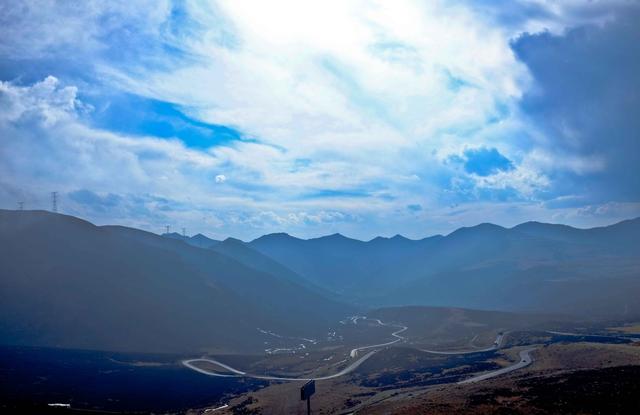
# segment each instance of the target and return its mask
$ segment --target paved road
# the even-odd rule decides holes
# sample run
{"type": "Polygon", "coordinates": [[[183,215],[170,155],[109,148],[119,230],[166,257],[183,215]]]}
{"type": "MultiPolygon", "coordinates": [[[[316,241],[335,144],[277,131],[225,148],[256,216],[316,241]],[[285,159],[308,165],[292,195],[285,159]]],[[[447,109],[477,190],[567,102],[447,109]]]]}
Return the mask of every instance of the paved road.
{"type": "Polygon", "coordinates": [[[506,333],[500,333],[496,338],[493,344],[489,347],[481,349],[458,350],[450,351],[443,351],[424,349],[417,349],[423,352],[434,354],[447,355],[456,355],[478,353],[485,352],[499,349],[503,343],[506,333]]]}
{"type": "Polygon", "coordinates": [[[183,360],[182,363],[185,366],[197,372],[211,376],[220,377],[232,377],[243,376],[247,374],[223,363],[213,359],[203,358],[197,358],[195,359],[191,359],[183,360]],[[200,368],[194,365],[193,362],[207,362],[212,363],[221,367],[233,373],[234,374],[224,374],[216,372],[212,372],[205,369],[200,368]]]}
{"type": "Polygon", "coordinates": [[[219,406],[220,407],[206,409],[204,412],[206,413],[210,412],[214,412],[220,410],[228,408],[230,406],[227,404],[226,404],[219,406]]]}
{"type": "Polygon", "coordinates": [[[493,371],[466,379],[456,383],[461,384],[476,383],[485,380],[508,373],[528,366],[533,362],[533,357],[529,354],[537,348],[530,348],[520,351],[519,355],[520,357],[520,361],[510,366],[493,371]]]}
{"type": "MultiPolygon", "coordinates": [[[[383,322],[378,319],[373,319],[379,324],[385,326],[399,327],[399,330],[392,333],[394,340],[384,343],[365,346],[353,349],[350,353],[351,358],[356,358],[359,351],[370,349],[374,349],[353,362],[339,372],[330,375],[314,377],[289,377],[252,374],[234,368],[217,360],[208,358],[200,358],[183,360],[181,364],[193,370],[206,375],[220,377],[237,377],[241,376],[264,380],[298,381],[321,380],[327,380],[343,376],[350,373],[356,369],[374,354],[382,348],[396,343],[406,339],[399,334],[406,331],[408,327],[383,322]],[[232,373],[220,373],[201,368],[195,365],[194,362],[209,362],[222,368],[232,373]]],[[[529,353],[536,348],[531,348],[520,352],[520,362],[504,368],[467,379],[457,383],[461,384],[477,382],[497,376],[525,367],[532,363],[533,359],[529,353]]],[[[499,349],[503,342],[506,333],[500,333],[491,347],[483,349],[479,349],[456,351],[441,351],[418,349],[424,352],[437,354],[450,355],[477,353],[499,349]]],[[[362,318],[354,319],[354,324],[357,324],[357,320],[362,318]]]]}
{"type": "Polygon", "coordinates": [[[233,368],[216,360],[207,358],[202,358],[183,360],[182,364],[189,368],[206,375],[220,377],[237,377],[241,376],[265,380],[299,381],[320,380],[326,380],[335,378],[346,375],[354,370],[379,350],[375,350],[368,353],[355,361],[342,370],[334,374],[325,376],[313,377],[307,377],[303,378],[299,377],[288,377],[261,375],[243,372],[233,368]],[[222,374],[197,367],[192,363],[197,362],[207,362],[218,365],[233,372],[235,374],[222,374]]]}
{"type": "Polygon", "coordinates": [[[357,348],[352,349],[350,353],[350,357],[353,358],[357,357],[359,351],[367,349],[385,347],[396,343],[401,341],[405,339],[402,335],[401,337],[400,334],[408,329],[409,327],[392,324],[384,323],[379,319],[372,319],[380,325],[387,326],[395,327],[399,327],[400,329],[392,333],[392,336],[396,338],[396,339],[388,342],[374,345],[365,346],[357,348]]]}
{"type": "MultiPolygon", "coordinates": [[[[369,352],[353,362],[342,370],[334,374],[325,376],[300,378],[273,376],[253,374],[241,371],[214,359],[206,358],[187,359],[182,361],[183,365],[193,370],[206,375],[220,377],[236,377],[241,376],[265,380],[299,381],[320,380],[327,380],[343,376],[353,371],[368,359],[380,349],[398,342],[405,338],[399,334],[407,330],[407,326],[401,326],[382,322],[380,319],[374,319],[379,324],[384,326],[401,327],[391,335],[397,339],[388,342],[374,345],[360,347],[352,350],[350,354],[352,358],[357,357],[358,351],[372,348],[376,349],[369,352]],[[216,365],[230,372],[229,374],[216,372],[201,368],[195,365],[194,362],[208,362],[216,365]]],[[[357,325],[357,319],[367,319],[360,317],[353,321],[357,325]]]]}

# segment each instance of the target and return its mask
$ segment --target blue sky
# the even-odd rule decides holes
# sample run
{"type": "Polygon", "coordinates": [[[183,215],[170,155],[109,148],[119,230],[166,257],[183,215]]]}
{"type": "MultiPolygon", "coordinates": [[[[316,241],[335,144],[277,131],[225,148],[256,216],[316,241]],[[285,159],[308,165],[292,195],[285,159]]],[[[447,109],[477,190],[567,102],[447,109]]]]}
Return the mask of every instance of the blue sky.
{"type": "Polygon", "coordinates": [[[219,238],[229,236],[250,239],[266,233],[285,231],[302,238],[338,232],[361,239],[399,234],[417,238],[487,221],[508,226],[532,219],[588,227],[640,216],[640,25],[640,2],[631,0],[407,1],[388,2],[366,1],[98,1],[72,2],[44,0],[9,2],[0,6],[0,207],[12,209],[22,200],[29,209],[50,208],[49,192],[59,191],[61,210],[102,224],[115,223],[161,232],[166,225],[219,238]]]}

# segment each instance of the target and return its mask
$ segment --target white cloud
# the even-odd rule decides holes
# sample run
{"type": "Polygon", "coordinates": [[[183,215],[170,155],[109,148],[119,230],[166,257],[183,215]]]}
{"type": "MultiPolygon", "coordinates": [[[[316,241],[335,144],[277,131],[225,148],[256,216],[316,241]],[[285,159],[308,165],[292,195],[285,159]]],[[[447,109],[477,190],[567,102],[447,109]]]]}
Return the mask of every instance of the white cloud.
{"type": "MultiPolygon", "coordinates": [[[[77,88],[63,84],[52,76],[31,85],[21,86],[6,82],[0,84],[0,202],[5,207],[14,207],[18,200],[26,200],[28,209],[49,208],[49,191],[60,191],[62,212],[79,215],[99,223],[119,223],[160,232],[168,222],[221,237],[230,235],[254,237],[265,229],[275,231],[290,226],[318,225],[355,220],[355,216],[310,203],[294,203],[283,209],[278,193],[260,201],[243,191],[224,186],[212,192],[208,181],[212,174],[216,183],[224,183],[227,175],[213,173],[229,161],[224,151],[241,154],[228,148],[221,152],[204,152],[186,148],[181,142],[149,137],[134,137],[91,128],[86,125],[82,117],[85,106],[77,97],[77,88]],[[72,197],[79,194],[91,197],[72,197]]],[[[352,208],[347,201],[342,206],[352,208]]]]}
{"type": "Polygon", "coordinates": [[[393,7],[383,2],[326,2],[314,4],[295,2],[221,2],[211,6],[189,1],[186,10],[195,29],[173,41],[194,58],[167,69],[120,69],[104,65],[101,71],[119,87],[157,99],[180,104],[192,116],[211,123],[229,125],[260,141],[212,149],[216,157],[233,163],[234,181],[248,180],[279,189],[280,195],[293,196],[309,188],[343,190],[383,185],[400,194],[408,177],[442,169],[433,153],[444,148],[487,143],[483,129],[500,130],[501,125],[488,125],[488,121],[510,116],[529,81],[526,69],[515,59],[509,44],[510,39],[499,27],[476,17],[468,8],[435,1],[424,3],[408,1],[394,2],[393,7]],[[314,161],[308,168],[294,168],[300,158],[314,161]]]}
{"type": "Polygon", "coordinates": [[[28,88],[13,87],[10,83],[0,81],[0,92],[2,99],[2,106],[3,110],[0,114],[0,119],[4,122],[26,122],[31,117],[40,117],[35,122],[41,121],[46,127],[51,126],[62,120],[75,117],[77,111],[88,110],[89,108],[76,99],[77,88],[73,86],[61,87],[58,79],[52,76],[48,77],[28,88]]]}
{"type": "Polygon", "coordinates": [[[436,143],[439,131],[464,126],[482,126],[495,111],[496,103],[509,103],[520,95],[528,74],[514,58],[508,39],[496,28],[485,25],[464,8],[447,6],[441,3],[394,2],[393,8],[384,3],[326,2],[311,4],[296,2],[223,2],[213,12],[194,2],[188,9],[202,31],[181,40],[181,47],[200,58],[193,63],[181,64],[171,71],[146,71],[136,74],[108,71],[135,91],[184,105],[193,114],[209,122],[236,126],[250,135],[293,151],[316,152],[332,147],[343,151],[356,152],[367,146],[376,146],[382,151],[410,146],[423,142],[436,143]],[[236,46],[221,45],[217,36],[221,25],[228,25],[237,41],[236,46]]]}
{"type": "MultiPolygon", "coordinates": [[[[92,110],[78,99],[79,90],[92,93],[92,83],[65,84],[52,76],[30,86],[4,82],[0,85],[1,171],[5,182],[14,181],[37,191],[91,189],[101,194],[152,194],[157,212],[163,197],[175,204],[165,215],[195,224],[202,220],[219,229],[230,223],[253,223],[256,228],[356,223],[363,218],[379,226],[401,220],[409,204],[422,204],[421,218],[448,218],[447,192],[470,183],[479,190],[513,189],[533,207],[537,194],[549,185],[548,173],[557,163],[550,156],[524,147],[515,137],[540,135],[519,113],[518,102],[532,84],[526,67],[515,58],[509,42],[525,30],[562,32],[569,25],[610,20],[604,2],[526,0],[502,9],[533,5],[546,12],[502,24],[498,8],[476,7],[473,2],[413,1],[240,2],[223,0],[218,2],[187,1],[177,14],[169,2],[126,1],[69,3],[24,1],[22,9],[0,5],[0,56],[9,59],[55,59],[66,63],[88,62],[104,86],[178,104],[187,115],[205,122],[230,126],[241,131],[246,139],[202,150],[189,149],[181,141],[129,136],[91,128],[85,115],[92,110]],[[469,147],[498,147],[515,165],[515,169],[488,177],[469,177],[443,161],[469,147]],[[327,190],[335,192],[329,197],[313,197],[327,190]]],[[[568,157],[564,168],[586,173],[607,167],[597,161],[568,157]]]]}
{"type": "MultiPolygon", "coordinates": [[[[75,57],[89,55],[96,59],[100,57],[99,53],[111,47],[109,34],[126,31],[129,36],[134,34],[150,36],[159,36],[160,28],[170,14],[171,9],[169,0],[112,0],[108,1],[94,0],[85,0],[81,2],[73,2],[57,0],[21,0],[17,2],[3,2],[0,6],[0,56],[17,59],[56,58],[63,54],[68,59],[71,52],[75,57]]],[[[126,45],[116,45],[121,48],[126,45]]]]}
{"type": "Polygon", "coordinates": [[[55,189],[62,192],[86,188],[116,194],[130,194],[153,193],[180,200],[186,192],[193,191],[195,201],[202,198],[197,177],[214,169],[218,163],[212,155],[188,149],[182,143],[147,137],[131,137],[86,127],[81,118],[85,106],[77,97],[75,87],[62,85],[52,76],[30,86],[18,86],[5,82],[0,83],[0,174],[4,183],[19,183],[31,191],[44,193],[55,189]]]}

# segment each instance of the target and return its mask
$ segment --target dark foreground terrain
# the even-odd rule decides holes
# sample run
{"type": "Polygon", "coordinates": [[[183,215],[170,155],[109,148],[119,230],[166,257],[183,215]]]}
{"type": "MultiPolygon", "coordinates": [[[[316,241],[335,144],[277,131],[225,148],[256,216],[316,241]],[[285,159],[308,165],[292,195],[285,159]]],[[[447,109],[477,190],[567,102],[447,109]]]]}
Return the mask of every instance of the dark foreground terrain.
{"type": "Polygon", "coordinates": [[[131,354],[90,351],[16,347],[1,347],[0,352],[0,413],[41,413],[45,411],[55,413],[104,411],[122,413],[183,412],[190,408],[201,406],[214,405],[224,397],[259,388],[264,382],[242,378],[222,378],[203,376],[186,368],[179,363],[181,356],[164,354],[131,354]],[[74,411],[47,406],[51,403],[70,403],[74,411]]]}
{"type": "MultiPolygon", "coordinates": [[[[506,397],[521,392],[522,409],[533,408],[548,411],[568,413],[608,413],[623,412],[629,410],[640,410],[640,366],[624,366],[620,367],[593,370],[583,370],[572,373],[540,378],[535,378],[518,382],[516,391],[507,390],[506,397]]],[[[495,395],[490,398],[489,404],[500,404],[502,391],[498,390],[489,393],[495,395]]],[[[470,397],[470,403],[481,403],[483,397],[474,395],[470,397]]]]}
{"type": "Polygon", "coordinates": [[[481,414],[637,414],[640,409],[640,365],[584,370],[548,376],[538,376],[512,381],[497,381],[467,394],[465,390],[437,391],[430,397],[424,397],[419,404],[388,412],[399,415],[418,414],[445,414],[456,413],[481,414]]]}
{"type": "MultiPolygon", "coordinates": [[[[640,408],[640,345],[635,324],[620,327],[593,326],[577,334],[557,333],[535,329],[517,329],[507,332],[497,348],[485,350],[481,335],[463,336],[454,348],[462,353],[444,354],[429,352],[409,338],[381,348],[354,371],[343,376],[317,382],[317,392],[313,400],[315,414],[435,414],[462,413],[547,414],[566,413],[585,414],[636,413],[640,408]],[[458,384],[474,376],[512,365],[518,361],[519,352],[533,347],[533,364],[497,377],[473,383],[458,384]],[[469,352],[461,347],[477,347],[476,351],[469,352]],[[471,339],[468,345],[463,346],[463,338],[471,339]]],[[[3,413],[106,413],[273,414],[304,414],[307,410],[298,397],[301,382],[253,379],[245,376],[229,377],[208,376],[180,364],[188,355],[124,353],[10,346],[0,348],[0,408],[3,413]],[[70,404],[72,409],[51,407],[52,402],[70,404]]],[[[336,372],[338,367],[320,351],[327,347],[319,344],[320,350],[306,354],[258,356],[222,355],[211,356],[234,367],[253,370],[257,374],[287,372],[299,377],[311,371],[336,372]]],[[[451,342],[444,336],[438,348],[449,350],[451,342]]],[[[348,323],[345,327],[367,327],[366,318],[364,323],[348,323]]],[[[467,312],[467,316],[479,318],[485,315],[467,312]]],[[[458,310],[452,310],[450,316],[458,316],[458,310]]],[[[222,372],[213,365],[208,370],[222,372]]]]}

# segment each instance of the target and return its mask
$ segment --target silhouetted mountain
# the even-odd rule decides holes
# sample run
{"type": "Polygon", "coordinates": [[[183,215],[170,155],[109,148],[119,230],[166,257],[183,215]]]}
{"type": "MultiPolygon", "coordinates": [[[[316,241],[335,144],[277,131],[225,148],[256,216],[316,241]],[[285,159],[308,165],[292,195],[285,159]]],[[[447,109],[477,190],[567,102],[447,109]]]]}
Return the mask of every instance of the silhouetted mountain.
{"type": "Polygon", "coordinates": [[[214,246],[219,243],[220,243],[220,241],[209,238],[201,234],[197,234],[195,235],[189,239],[189,243],[194,246],[204,248],[210,248],[214,246]]]}
{"type": "Polygon", "coordinates": [[[250,267],[263,272],[280,277],[304,286],[308,289],[316,292],[328,298],[336,295],[312,283],[281,264],[251,248],[242,241],[234,238],[227,238],[227,239],[215,245],[212,249],[236,260],[250,267]]]}
{"type": "Polygon", "coordinates": [[[182,241],[120,226],[98,227],[74,217],[39,211],[0,211],[0,301],[0,343],[7,344],[138,351],[179,351],[218,350],[251,351],[262,350],[262,339],[258,337],[257,327],[292,336],[315,334],[352,310],[347,307],[329,300],[295,282],[283,267],[272,264],[259,270],[219,252],[190,246],[182,241]]]}
{"type": "Polygon", "coordinates": [[[161,236],[165,237],[180,240],[181,240],[193,246],[201,248],[210,248],[214,246],[220,242],[220,241],[209,238],[199,233],[191,237],[185,236],[175,232],[171,233],[166,233],[161,236]]]}
{"type": "Polygon", "coordinates": [[[417,254],[442,237],[438,236],[416,241],[401,237],[387,238],[376,238],[368,242],[353,239],[337,234],[306,240],[300,239],[284,234],[271,234],[259,238],[249,243],[251,247],[270,257],[308,279],[317,285],[338,293],[354,297],[354,290],[375,292],[381,287],[380,282],[391,274],[396,283],[407,279],[411,279],[415,271],[414,267],[423,265],[414,261],[417,254]]]}
{"type": "Polygon", "coordinates": [[[374,306],[416,304],[492,309],[573,312],[589,311],[598,314],[640,313],[640,303],[636,299],[640,294],[640,219],[633,219],[610,226],[590,229],[578,229],[567,226],[529,222],[507,229],[490,223],[459,229],[444,237],[438,236],[415,241],[400,237],[374,239],[366,243],[337,235],[307,240],[302,240],[285,235],[261,237],[248,244],[318,285],[353,298],[360,303],[374,306]]]}
{"type": "Polygon", "coordinates": [[[142,351],[259,350],[263,339],[255,335],[260,327],[291,336],[313,335],[354,310],[335,299],[344,298],[369,306],[422,305],[517,311],[581,313],[583,317],[640,313],[640,218],[609,226],[590,229],[528,222],[509,229],[489,224],[460,229],[448,235],[412,240],[399,236],[360,241],[337,234],[306,240],[283,234],[266,235],[249,243],[230,238],[220,243],[200,235],[188,239],[178,234],[161,236],[122,226],[97,226],[73,217],[38,211],[0,211],[0,327],[0,343],[8,344],[142,351]]]}

